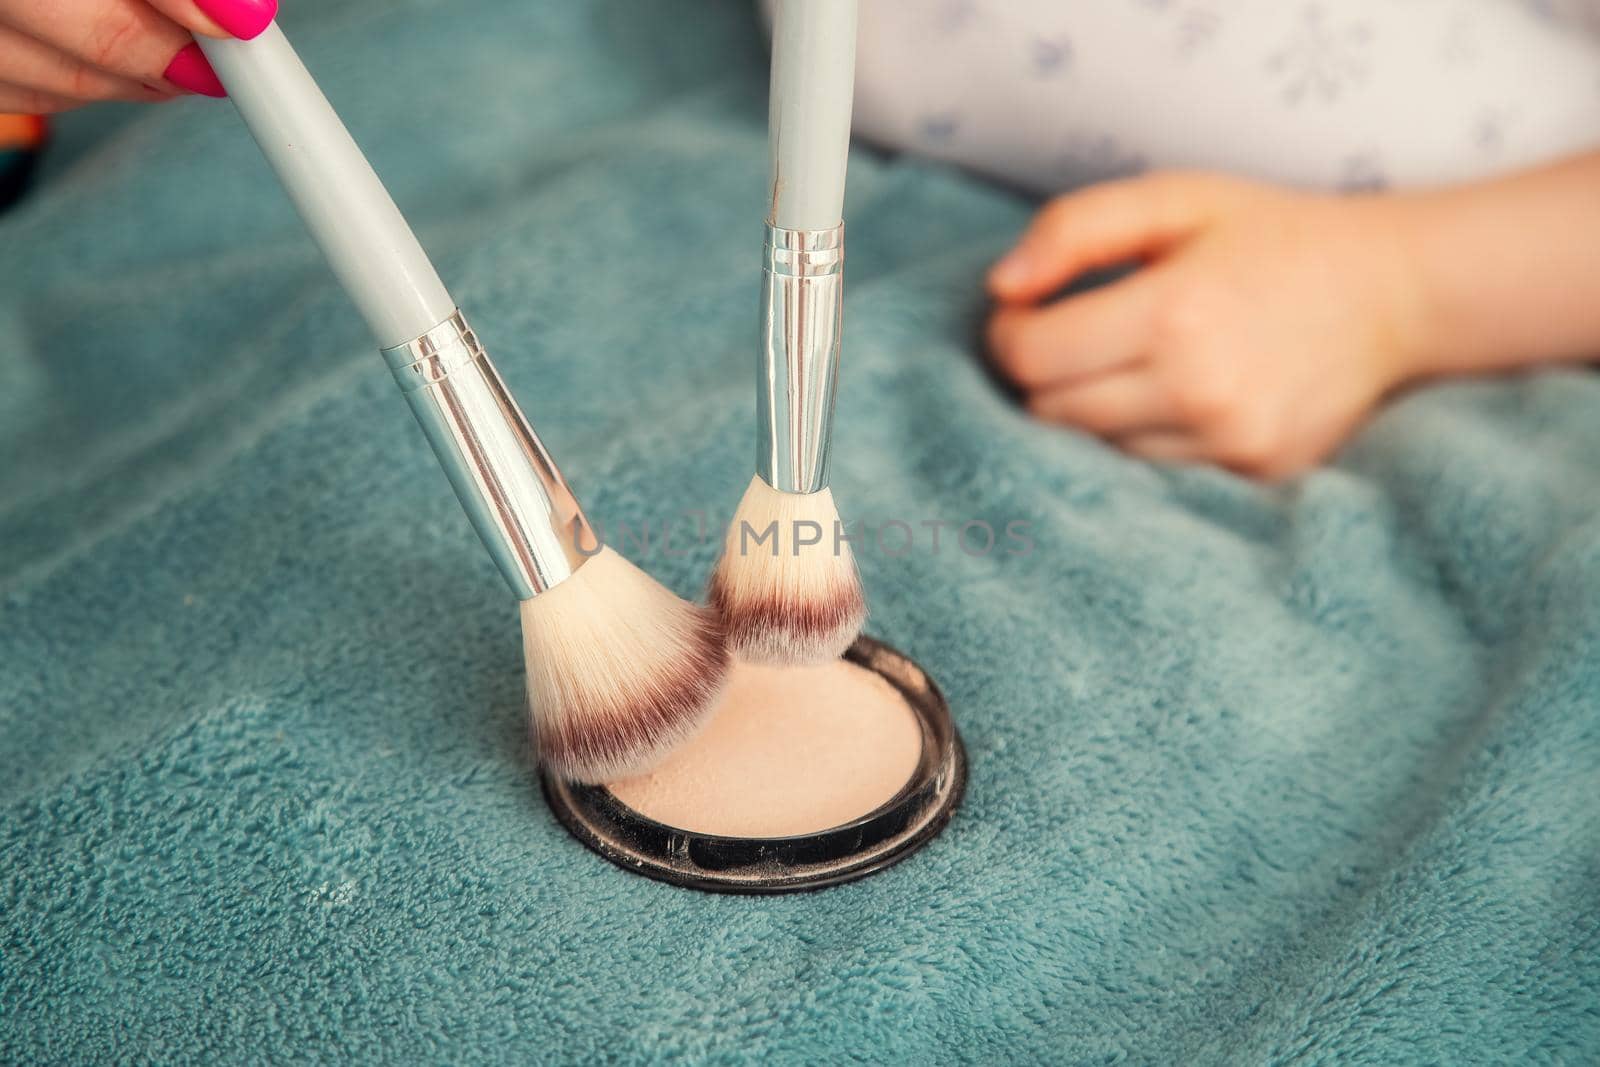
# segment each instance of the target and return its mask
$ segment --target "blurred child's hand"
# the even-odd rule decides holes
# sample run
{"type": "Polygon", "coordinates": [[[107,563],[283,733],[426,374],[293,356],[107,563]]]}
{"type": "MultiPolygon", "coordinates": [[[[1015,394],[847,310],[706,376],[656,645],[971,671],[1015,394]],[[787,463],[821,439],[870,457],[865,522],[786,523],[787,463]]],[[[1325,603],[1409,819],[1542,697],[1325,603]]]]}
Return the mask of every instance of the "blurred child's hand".
{"type": "Polygon", "coordinates": [[[1041,210],[1015,249],[993,266],[988,284],[999,305],[987,328],[989,344],[999,369],[1023,390],[1029,411],[1042,418],[1080,427],[1139,455],[1158,459],[1214,462],[1251,475],[1276,479],[1310,466],[1337,448],[1382,396],[1410,374],[1418,310],[1415,283],[1391,222],[1397,207],[1386,198],[1342,198],[1304,194],[1208,174],[1165,173],[1102,185],[1057,199],[1041,210]],[[1106,286],[1050,302],[1047,298],[1086,269],[1142,260],[1144,268],[1106,286]]]}
{"type": "Polygon", "coordinates": [[[99,100],[161,101],[183,91],[221,97],[224,90],[194,41],[191,34],[251,39],[264,30],[277,12],[277,0],[0,0],[0,112],[43,114],[61,111],[99,100]]]}

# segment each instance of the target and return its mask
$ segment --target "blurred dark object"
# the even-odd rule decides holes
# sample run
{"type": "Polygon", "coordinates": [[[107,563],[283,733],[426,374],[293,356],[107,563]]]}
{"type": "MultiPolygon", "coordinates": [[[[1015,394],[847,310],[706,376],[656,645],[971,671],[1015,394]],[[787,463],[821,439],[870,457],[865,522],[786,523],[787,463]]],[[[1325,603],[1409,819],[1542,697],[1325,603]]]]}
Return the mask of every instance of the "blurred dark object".
{"type": "Polygon", "coordinates": [[[48,123],[43,117],[31,115],[0,114],[0,212],[7,208],[22,196],[35,170],[36,163],[48,135],[48,123]]]}

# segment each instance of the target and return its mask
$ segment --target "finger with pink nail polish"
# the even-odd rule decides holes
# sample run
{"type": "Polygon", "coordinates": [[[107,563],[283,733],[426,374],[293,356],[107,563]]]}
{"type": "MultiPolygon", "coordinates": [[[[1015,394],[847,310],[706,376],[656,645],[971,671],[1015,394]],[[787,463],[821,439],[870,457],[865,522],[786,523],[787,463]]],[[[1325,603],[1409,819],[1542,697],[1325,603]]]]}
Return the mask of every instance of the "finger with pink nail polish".
{"type": "Polygon", "coordinates": [[[226,91],[199,46],[191,42],[177,53],[163,72],[163,77],[169,82],[189,92],[215,98],[226,97],[226,91]]]}
{"type": "Polygon", "coordinates": [[[250,40],[262,33],[275,17],[278,9],[278,0],[194,0],[195,5],[227,33],[241,40],[250,40]]]}

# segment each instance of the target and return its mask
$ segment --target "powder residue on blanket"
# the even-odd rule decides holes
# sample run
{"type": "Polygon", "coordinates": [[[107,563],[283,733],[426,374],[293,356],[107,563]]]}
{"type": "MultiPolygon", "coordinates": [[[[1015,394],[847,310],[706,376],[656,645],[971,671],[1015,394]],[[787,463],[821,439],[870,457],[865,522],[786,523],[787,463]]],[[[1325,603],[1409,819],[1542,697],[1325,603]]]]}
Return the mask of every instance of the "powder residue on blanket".
{"type": "Polygon", "coordinates": [[[676,751],[655,771],[611,784],[610,789],[623,803],[659,822],[694,832],[732,836],[785,836],[819,831],[860,817],[888,800],[908,781],[921,756],[921,728],[910,706],[888,681],[864,668],[842,660],[813,667],[773,667],[736,663],[720,708],[703,732],[676,751]]]}

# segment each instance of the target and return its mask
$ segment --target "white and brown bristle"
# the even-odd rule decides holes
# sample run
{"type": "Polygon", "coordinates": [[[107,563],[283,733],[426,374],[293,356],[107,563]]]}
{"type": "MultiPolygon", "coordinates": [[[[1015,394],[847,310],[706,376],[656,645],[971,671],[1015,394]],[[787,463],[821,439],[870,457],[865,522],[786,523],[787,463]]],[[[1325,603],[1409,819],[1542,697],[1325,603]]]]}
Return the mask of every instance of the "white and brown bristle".
{"type": "Polygon", "coordinates": [[[858,636],[866,615],[865,599],[851,546],[836,535],[839,518],[830,488],[804,495],[776,491],[758,475],[746,490],[725,540],[724,551],[711,580],[708,600],[722,617],[731,649],[742,658],[762,664],[795,665],[822,663],[839,657],[858,636]],[[812,539],[820,527],[821,535],[816,544],[801,543],[812,539]]]}
{"type": "Polygon", "coordinates": [[[560,777],[594,784],[648,770],[705,724],[727,675],[728,656],[722,623],[713,611],[681,599],[610,548],[603,548],[560,583],[521,604],[527,690],[540,758],[560,777]]]}

